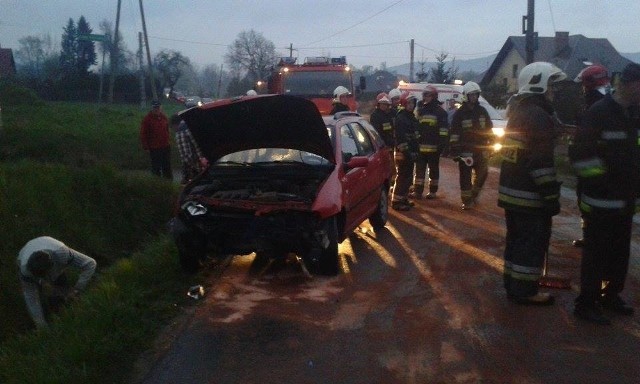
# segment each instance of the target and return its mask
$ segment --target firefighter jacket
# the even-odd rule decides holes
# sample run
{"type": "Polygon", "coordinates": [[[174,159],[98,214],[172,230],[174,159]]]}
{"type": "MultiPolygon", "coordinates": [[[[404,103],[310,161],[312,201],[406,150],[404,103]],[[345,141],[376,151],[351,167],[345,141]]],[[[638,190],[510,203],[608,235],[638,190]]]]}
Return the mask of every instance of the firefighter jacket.
{"type": "Polygon", "coordinates": [[[371,113],[370,118],[370,122],[380,135],[383,139],[386,145],[391,148],[395,148],[395,138],[393,122],[393,114],[390,109],[387,113],[378,108],[374,108],[376,109],[371,113]]]}
{"type": "Polygon", "coordinates": [[[583,215],[624,215],[636,213],[640,207],[638,200],[640,195],[640,112],[637,106],[626,108],[616,102],[611,95],[606,95],[603,99],[597,102],[586,112],[582,125],[578,127],[569,155],[580,185],[579,207],[583,215]]]}
{"type": "Polygon", "coordinates": [[[421,154],[436,153],[440,154],[449,142],[449,136],[448,117],[447,113],[440,105],[436,98],[426,104],[421,104],[417,111],[417,117],[419,124],[419,150],[421,154]]]}
{"type": "Polygon", "coordinates": [[[554,159],[554,147],[557,136],[553,115],[553,108],[543,95],[534,95],[522,99],[514,106],[511,112],[506,130],[504,145],[501,151],[502,157],[498,195],[498,206],[510,210],[531,214],[536,214],[552,216],[558,214],[560,209],[559,200],[560,184],[557,180],[554,159]]]}
{"type": "Polygon", "coordinates": [[[396,135],[396,145],[397,150],[403,153],[417,154],[419,149],[417,140],[418,130],[418,126],[419,124],[414,114],[405,109],[401,109],[395,117],[396,135]]]}
{"type": "Polygon", "coordinates": [[[459,109],[453,115],[450,132],[450,143],[452,155],[466,157],[482,155],[486,151],[490,150],[493,138],[493,126],[492,121],[485,108],[476,103],[463,102],[459,109]]]}
{"type": "Polygon", "coordinates": [[[338,112],[349,111],[349,107],[343,103],[337,102],[338,103],[334,103],[331,112],[330,110],[330,115],[333,115],[338,112]]]}

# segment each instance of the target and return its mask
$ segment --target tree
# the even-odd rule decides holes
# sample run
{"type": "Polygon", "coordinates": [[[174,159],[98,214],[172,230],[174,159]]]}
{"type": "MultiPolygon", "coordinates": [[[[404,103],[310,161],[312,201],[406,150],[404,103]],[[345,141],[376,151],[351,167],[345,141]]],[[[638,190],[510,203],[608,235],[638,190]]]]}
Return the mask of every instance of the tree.
{"type": "Polygon", "coordinates": [[[96,64],[97,62],[94,42],[89,40],[83,39],[82,36],[91,34],[93,30],[90,27],[83,15],[78,21],[76,31],[77,35],[76,56],[76,65],[77,73],[83,75],[88,73],[89,67],[96,64]]]}
{"type": "Polygon", "coordinates": [[[421,61],[417,63],[420,65],[420,71],[416,73],[416,77],[418,82],[422,82],[426,81],[429,73],[429,69],[425,71],[426,61],[421,61]]]}
{"type": "Polygon", "coordinates": [[[169,50],[163,50],[158,53],[154,59],[155,66],[160,76],[162,88],[169,88],[171,94],[175,85],[185,71],[186,67],[190,65],[190,60],[177,51],[169,50]]]}
{"type": "Polygon", "coordinates": [[[507,85],[500,82],[494,81],[487,85],[483,85],[482,90],[482,94],[485,99],[492,105],[499,108],[505,108],[509,97],[507,85]]]}
{"type": "Polygon", "coordinates": [[[443,51],[440,55],[436,56],[436,66],[431,69],[430,74],[430,82],[435,83],[444,83],[442,84],[452,83],[456,79],[458,70],[457,66],[455,64],[455,59],[451,62],[447,70],[445,61],[449,55],[443,51]]]}
{"type": "Polygon", "coordinates": [[[270,71],[276,60],[275,45],[270,41],[264,38],[261,33],[252,30],[241,32],[233,43],[229,48],[225,58],[226,62],[236,74],[239,79],[246,75],[250,82],[254,83],[258,80],[266,79],[270,71]]]}
{"type": "Polygon", "coordinates": [[[39,77],[41,73],[42,67],[45,57],[44,43],[42,38],[35,36],[26,36],[18,40],[20,47],[16,52],[16,60],[21,67],[22,72],[31,77],[39,77]]]}
{"type": "Polygon", "coordinates": [[[63,30],[61,45],[60,62],[61,71],[66,74],[74,74],[77,68],[76,56],[77,50],[77,31],[75,23],[73,19],[69,18],[67,25],[63,30]]]}
{"type": "MultiPolygon", "coordinates": [[[[123,39],[120,31],[119,30],[117,39],[118,45],[118,50],[117,67],[119,73],[123,73],[128,70],[131,72],[136,72],[138,68],[136,57],[133,52],[129,51],[123,39]]],[[[111,56],[114,43],[114,29],[111,21],[104,19],[99,24],[99,29],[103,35],[107,36],[106,41],[102,42],[98,45],[100,54],[105,53],[103,54],[111,56]]],[[[110,60],[106,62],[108,66],[116,62],[116,60],[110,60]]]]}

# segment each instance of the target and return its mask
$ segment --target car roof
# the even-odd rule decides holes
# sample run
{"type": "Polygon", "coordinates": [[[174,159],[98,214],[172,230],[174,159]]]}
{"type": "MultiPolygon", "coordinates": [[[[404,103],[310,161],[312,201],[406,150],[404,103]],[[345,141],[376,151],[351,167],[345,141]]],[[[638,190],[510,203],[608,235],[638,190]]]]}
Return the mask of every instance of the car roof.
{"type": "Polygon", "coordinates": [[[285,95],[259,95],[257,96],[244,96],[219,100],[183,111],[180,115],[186,123],[203,153],[210,161],[214,161],[228,154],[244,150],[262,148],[291,148],[316,154],[335,162],[332,145],[323,120],[315,105],[310,101],[300,97],[285,95]]]}

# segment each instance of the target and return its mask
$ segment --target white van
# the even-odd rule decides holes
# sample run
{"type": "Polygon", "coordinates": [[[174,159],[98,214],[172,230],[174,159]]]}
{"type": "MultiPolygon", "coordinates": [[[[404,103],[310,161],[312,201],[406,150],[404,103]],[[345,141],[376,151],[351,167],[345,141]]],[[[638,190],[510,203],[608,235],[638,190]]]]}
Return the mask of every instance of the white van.
{"type": "MultiPolygon", "coordinates": [[[[438,90],[438,99],[446,111],[449,111],[449,100],[455,100],[457,107],[463,102],[463,86],[456,84],[439,84],[423,82],[417,83],[408,83],[400,82],[398,89],[401,91],[408,91],[419,99],[417,100],[422,100],[422,93],[429,84],[438,90]]],[[[493,131],[496,136],[500,137],[504,135],[504,130],[506,127],[506,121],[503,115],[492,106],[480,95],[479,102],[487,111],[493,122],[493,131]]]]}

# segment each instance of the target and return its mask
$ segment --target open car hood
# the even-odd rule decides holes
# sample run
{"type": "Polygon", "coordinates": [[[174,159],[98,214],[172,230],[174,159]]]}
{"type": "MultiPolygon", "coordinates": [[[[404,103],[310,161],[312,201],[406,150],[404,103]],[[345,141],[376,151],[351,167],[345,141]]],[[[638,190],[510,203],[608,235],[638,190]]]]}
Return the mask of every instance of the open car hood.
{"type": "Polygon", "coordinates": [[[314,104],[310,101],[299,97],[283,95],[261,95],[257,96],[245,96],[222,100],[189,109],[180,113],[205,156],[211,161],[215,161],[224,156],[238,151],[261,148],[289,148],[313,153],[335,162],[331,141],[322,117],[314,104]]]}

